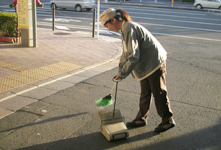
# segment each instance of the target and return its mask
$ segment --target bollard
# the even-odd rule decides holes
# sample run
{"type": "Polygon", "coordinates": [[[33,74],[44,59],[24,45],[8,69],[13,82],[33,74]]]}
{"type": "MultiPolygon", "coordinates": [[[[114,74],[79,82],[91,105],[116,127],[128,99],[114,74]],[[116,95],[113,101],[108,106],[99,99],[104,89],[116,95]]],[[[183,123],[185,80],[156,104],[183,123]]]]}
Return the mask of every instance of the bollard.
{"type": "Polygon", "coordinates": [[[18,43],[19,30],[18,25],[18,15],[16,7],[18,6],[15,6],[15,12],[17,15],[16,28],[16,43],[18,43]]]}
{"type": "Polygon", "coordinates": [[[92,37],[94,37],[95,33],[95,27],[96,13],[96,8],[94,8],[93,15],[93,26],[92,33],[92,37]]]}
{"type": "Polygon", "coordinates": [[[52,24],[52,29],[54,32],[55,28],[55,4],[52,5],[53,14],[52,19],[53,17],[52,24]]]}

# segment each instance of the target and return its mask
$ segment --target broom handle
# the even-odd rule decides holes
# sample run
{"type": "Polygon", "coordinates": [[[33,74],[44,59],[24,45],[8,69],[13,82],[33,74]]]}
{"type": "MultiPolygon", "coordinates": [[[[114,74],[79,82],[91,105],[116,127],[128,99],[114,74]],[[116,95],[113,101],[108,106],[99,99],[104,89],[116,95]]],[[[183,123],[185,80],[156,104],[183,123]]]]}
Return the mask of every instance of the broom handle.
{"type": "Polygon", "coordinates": [[[115,112],[116,101],[117,93],[118,81],[115,82],[116,86],[115,96],[114,107],[113,114],[113,118],[114,120],[115,112]]]}
{"type": "Polygon", "coordinates": [[[110,95],[112,93],[117,82],[116,81],[112,88],[110,92],[110,95]]]}

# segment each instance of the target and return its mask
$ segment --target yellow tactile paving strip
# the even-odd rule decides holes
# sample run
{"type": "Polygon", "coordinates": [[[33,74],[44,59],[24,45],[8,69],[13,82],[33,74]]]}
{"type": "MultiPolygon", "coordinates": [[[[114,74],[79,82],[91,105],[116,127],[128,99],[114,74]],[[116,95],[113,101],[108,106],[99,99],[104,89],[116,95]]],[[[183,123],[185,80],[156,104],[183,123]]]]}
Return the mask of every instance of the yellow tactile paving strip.
{"type": "Polygon", "coordinates": [[[51,77],[68,72],[81,68],[82,66],[66,62],[60,62],[55,64],[54,64],[38,68],[34,69],[31,69],[19,72],[19,73],[8,76],[1,78],[0,79],[0,93],[4,92],[17,87],[24,85],[51,77]]]}
{"type": "Polygon", "coordinates": [[[0,61],[0,67],[6,68],[12,70],[20,72],[23,71],[28,70],[28,69],[23,67],[11,64],[0,61]]]}

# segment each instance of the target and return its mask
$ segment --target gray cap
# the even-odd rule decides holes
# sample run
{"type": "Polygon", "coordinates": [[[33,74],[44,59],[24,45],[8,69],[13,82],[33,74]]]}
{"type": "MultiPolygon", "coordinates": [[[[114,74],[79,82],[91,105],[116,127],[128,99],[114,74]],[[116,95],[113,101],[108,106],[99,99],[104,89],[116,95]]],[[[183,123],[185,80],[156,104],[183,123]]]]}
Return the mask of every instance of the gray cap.
{"type": "Polygon", "coordinates": [[[100,15],[101,26],[102,25],[103,26],[106,22],[107,21],[116,16],[117,14],[115,9],[114,8],[110,8],[106,10],[100,15]]]}

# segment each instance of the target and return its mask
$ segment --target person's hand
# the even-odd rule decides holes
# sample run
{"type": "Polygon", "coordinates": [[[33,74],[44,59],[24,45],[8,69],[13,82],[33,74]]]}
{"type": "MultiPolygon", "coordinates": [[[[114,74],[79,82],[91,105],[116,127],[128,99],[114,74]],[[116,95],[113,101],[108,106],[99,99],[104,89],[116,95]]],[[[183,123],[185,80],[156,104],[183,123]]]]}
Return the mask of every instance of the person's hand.
{"type": "Polygon", "coordinates": [[[122,80],[122,78],[116,75],[115,75],[113,79],[116,80],[122,80]]]}

